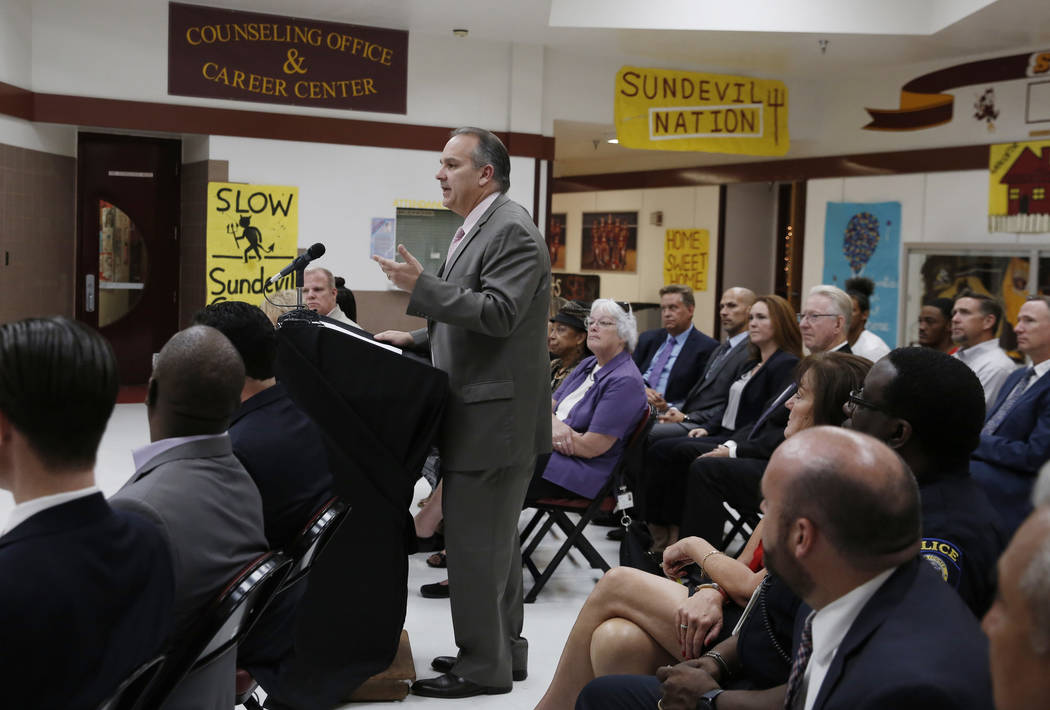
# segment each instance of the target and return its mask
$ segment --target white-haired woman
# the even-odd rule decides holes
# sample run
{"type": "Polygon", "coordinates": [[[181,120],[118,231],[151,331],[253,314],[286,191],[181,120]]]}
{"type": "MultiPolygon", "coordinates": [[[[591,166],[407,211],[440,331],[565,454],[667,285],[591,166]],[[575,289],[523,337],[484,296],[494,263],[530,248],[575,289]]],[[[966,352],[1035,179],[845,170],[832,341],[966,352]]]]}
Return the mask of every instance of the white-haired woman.
{"type": "Polygon", "coordinates": [[[545,467],[538,467],[526,499],[573,496],[595,497],[608,478],[621,454],[627,439],[646,409],[645,383],[630,355],[637,341],[637,326],[634,316],[609,299],[598,299],[593,302],[587,321],[587,345],[593,355],[581,361],[554,394],[552,402],[552,438],[553,452],[545,467]]]}

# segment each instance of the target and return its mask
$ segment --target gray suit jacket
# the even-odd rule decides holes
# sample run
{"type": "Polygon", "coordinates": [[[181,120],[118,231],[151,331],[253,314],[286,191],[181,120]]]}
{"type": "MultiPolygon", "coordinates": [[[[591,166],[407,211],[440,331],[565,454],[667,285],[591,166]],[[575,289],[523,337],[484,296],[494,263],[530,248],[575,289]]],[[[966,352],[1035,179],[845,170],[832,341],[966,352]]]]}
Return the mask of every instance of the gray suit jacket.
{"type": "MultiPolygon", "coordinates": [[[[238,571],[268,549],[263,527],[262,501],[255,484],[233,454],[229,436],[222,436],[180,444],[155,456],[136,471],[132,477],[110,500],[114,507],[139,513],[156,524],[167,541],[173,560],[175,584],[175,635],[184,631],[197,613],[219,593],[238,571]]],[[[227,709],[233,706],[233,675],[235,671],[235,653],[228,653],[179,685],[163,708],[227,709]]]]}
{"type": "Polygon", "coordinates": [[[428,326],[412,333],[417,345],[429,345],[433,364],[450,375],[450,395],[438,441],[444,468],[463,471],[491,469],[519,463],[551,450],[549,359],[546,342],[550,287],[549,255],[543,239],[525,209],[501,194],[464,238],[439,275],[421,274],[408,304],[408,313],[427,318],[428,326]]]}
{"type": "Polygon", "coordinates": [[[690,417],[691,421],[710,422],[720,422],[726,406],[730,386],[741,374],[750,360],[748,348],[749,338],[745,338],[735,346],[717,363],[713,363],[714,367],[712,372],[705,370],[699,381],[692,387],[680,410],[690,417]]]}

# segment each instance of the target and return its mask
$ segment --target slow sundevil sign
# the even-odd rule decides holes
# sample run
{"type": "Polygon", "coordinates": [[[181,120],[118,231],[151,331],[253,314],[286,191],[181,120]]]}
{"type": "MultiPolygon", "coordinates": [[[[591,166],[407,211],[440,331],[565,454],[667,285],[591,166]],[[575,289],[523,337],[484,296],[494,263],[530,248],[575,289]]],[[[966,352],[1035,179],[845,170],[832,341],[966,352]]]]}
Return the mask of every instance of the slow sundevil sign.
{"type": "Polygon", "coordinates": [[[783,82],[735,76],[624,66],[617,74],[615,86],[615,119],[619,143],[629,148],[710,152],[757,155],[785,155],[789,149],[787,89],[783,82]]]}
{"type": "Polygon", "coordinates": [[[298,240],[297,229],[298,187],[213,182],[208,184],[206,262],[206,304],[232,300],[244,301],[256,305],[262,304],[264,294],[294,288],[294,274],[290,274],[274,284],[267,284],[268,279],[296,257],[298,240]]]}

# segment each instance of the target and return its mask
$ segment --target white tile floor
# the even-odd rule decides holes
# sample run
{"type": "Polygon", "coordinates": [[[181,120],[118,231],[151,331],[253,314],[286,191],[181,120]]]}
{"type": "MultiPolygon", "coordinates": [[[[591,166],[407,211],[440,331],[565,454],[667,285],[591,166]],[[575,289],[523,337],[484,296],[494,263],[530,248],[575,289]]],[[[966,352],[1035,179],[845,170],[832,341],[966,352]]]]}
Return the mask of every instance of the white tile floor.
{"type": "MultiPolygon", "coordinates": [[[[474,710],[522,710],[533,708],[549,683],[568,632],[580,608],[599,576],[598,571],[590,569],[578,554],[563,562],[536,602],[525,606],[525,634],[530,643],[529,677],[526,681],[514,684],[514,691],[509,695],[484,696],[462,700],[440,700],[421,698],[410,695],[401,705],[416,707],[447,708],[468,706],[474,710]]],[[[419,596],[419,585],[444,579],[444,571],[429,568],[425,563],[426,553],[410,557],[407,619],[404,625],[410,636],[417,675],[423,679],[437,674],[429,669],[430,658],[455,653],[448,601],[424,599],[419,596]]],[[[130,450],[148,443],[145,406],[141,404],[118,404],[103,439],[96,468],[98,485],[107,496],[116,491],[134,471],[130,450]]],[[[608,528],[594,527],[589,537],[608,562],[616,564],[619,545],[604,539],[608,528]]],[[[549,537],[536,553],[537,562],[546,562],[560,543],[560,536],[556,542],[549,537]]],[[[9,493],[0,490],[0,526],[14,504],[9,493]]],[[[368,703],[364,704],[347,704],[344,708],[390,708],[390,703],[368,703]]],[[[429,486],[421,480],[416,488],[416,499],[429,492],[429,486]]],[[[526,572],[526,586],[531,581],[526,572]]]]}

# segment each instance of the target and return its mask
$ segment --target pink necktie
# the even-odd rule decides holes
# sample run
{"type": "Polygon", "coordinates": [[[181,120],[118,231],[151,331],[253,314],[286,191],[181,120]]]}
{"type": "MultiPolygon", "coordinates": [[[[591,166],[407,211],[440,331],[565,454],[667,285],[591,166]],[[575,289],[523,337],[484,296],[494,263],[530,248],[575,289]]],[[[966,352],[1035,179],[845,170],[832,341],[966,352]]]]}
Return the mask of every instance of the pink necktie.
{"type": "Polygon", "coordinates": [[[449,247],[446,258],[446,264],[450,260],[452,255],[465,235],[465,233],[461,226],[457,231],[449,247]]]}

